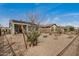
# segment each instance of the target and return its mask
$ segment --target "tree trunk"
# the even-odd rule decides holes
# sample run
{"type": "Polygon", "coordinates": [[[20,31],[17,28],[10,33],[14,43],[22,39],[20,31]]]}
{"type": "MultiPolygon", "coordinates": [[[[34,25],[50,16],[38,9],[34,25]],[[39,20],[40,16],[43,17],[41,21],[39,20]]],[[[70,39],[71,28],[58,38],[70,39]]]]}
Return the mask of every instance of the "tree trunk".
{"type": "Polygon", "coordinates": [[[27,45],[25,35],[23,26],[21,26],[23,36],[26,49],[27,49],[27,45]]]}

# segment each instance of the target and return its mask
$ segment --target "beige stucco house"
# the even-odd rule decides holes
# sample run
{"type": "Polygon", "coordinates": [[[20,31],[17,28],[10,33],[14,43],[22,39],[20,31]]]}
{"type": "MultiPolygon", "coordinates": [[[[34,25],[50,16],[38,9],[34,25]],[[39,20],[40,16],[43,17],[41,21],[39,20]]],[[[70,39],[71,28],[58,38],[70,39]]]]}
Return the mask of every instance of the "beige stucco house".
{"type": "Polygon", "coordinates": [[[23,33],[22,32],[21,25],[23,27],[26,32],[30,30],[31,30],[33,25],[37,25],[35,24],[30,23],[32,22],[28,22],[17,20],[12,20],[9,22],[9,26],[11,30],[11,34],[23,33]]]}
{"type": "Polygon", "coordinates": [[[39,30],[41,33],[45,33],[56,32],[58,27],[56,24],[52,24],[54,25],[44,25],[40,26],[39,30]]]}

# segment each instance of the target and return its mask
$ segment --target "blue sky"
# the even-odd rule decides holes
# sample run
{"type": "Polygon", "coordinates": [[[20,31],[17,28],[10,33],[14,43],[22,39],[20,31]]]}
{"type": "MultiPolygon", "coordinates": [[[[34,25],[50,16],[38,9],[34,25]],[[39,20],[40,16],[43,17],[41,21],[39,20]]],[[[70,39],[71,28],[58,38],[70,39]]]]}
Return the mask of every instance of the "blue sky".
{"type": "Polygon", "coordinates": [[[14,4],[10,3],[0,3],[0,24],[2,24],[2,26],[6,26],[4,27],[9,26],[9,20],[14,19],[18,20],[22,19],[23,20],[28,21],[27,18],[28,16],[27,15],[31,12],[38,14],[39,14],[39,21],[42,23],[40,24],[45,24],[43,25],[48,24],[52,24],[56,23],[56,24],[65,26],[68,25],[79,27],[79,4],[75,3],[68,3],[70,4],[66,3],[50,3],[52,4],[47,3],[43,4],[44,3],[12,3],[14,4]]]}

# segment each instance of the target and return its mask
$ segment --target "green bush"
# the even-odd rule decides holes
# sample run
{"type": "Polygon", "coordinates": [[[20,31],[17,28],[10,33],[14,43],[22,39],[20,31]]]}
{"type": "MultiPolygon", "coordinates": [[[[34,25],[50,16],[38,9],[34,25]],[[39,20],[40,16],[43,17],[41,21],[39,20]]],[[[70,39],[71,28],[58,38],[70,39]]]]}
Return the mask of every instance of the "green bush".
{"type": "Polygon", "coordinates": [[[30,42],[32,46],[33,45],[37,45],[38,39],[38,38],[40,35],[41,34],[36,31],[31,31],[27,33],[27,42],[30,42]]]}

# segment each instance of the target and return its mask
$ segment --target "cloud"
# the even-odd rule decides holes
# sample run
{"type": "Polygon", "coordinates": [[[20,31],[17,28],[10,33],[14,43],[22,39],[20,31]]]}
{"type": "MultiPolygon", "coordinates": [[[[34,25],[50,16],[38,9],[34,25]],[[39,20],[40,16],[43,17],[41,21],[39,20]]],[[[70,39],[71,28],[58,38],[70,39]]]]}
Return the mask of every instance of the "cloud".
{"type": "Polygon", "coordinates": [[[3,27],[9,27],[9,20],[11,19],[7,18],[1,18],[0,23],[3,27]]]}
{"type": "Polygon", "coordinates": [[[68,25],[79,27],[79,13],[66,13],[68,14],[59,15],[53,18],[54,19],[50,22],[58,24],[65,26],[68,25]]]}
{"type": "Polygon", "coordinates": [[[58,15],[58,17],[62,17],[69,16],[79,16],[79,13],[68,13],[66,14],[58,15]]]}
{"type": "Polygon", "coordinates": [[[73,21],[66,24],[67,25],[74,26],[75,27],[79,27],[79,22],[77,21],[73,21]]]}
{"type": "Polygon", "coordinates": [[[34,9],[34,12],[41,14],[41,12],[44,14],[45,13],[45,15],[47,15],[49,11],[50,12],[52,10],[52,13],[54,9],[55,9],[61,5],[61,3],[58,4],[53,4],[53,7],[52,4],[49,4],[49,5],[47,4],[46,5],[43,5],[41,6],[41,4],[40,3],[38,3],[34,5],[39,5],[34,9]],[[43,12],[42,11],[43,11],[43,12]]]}
{"type": "Polygon", "coordinates": [[[57,22],[61,19],[58,17],[54,17],[52,21],[53,22],[57,22]]]}
{"type": "Polygon", "coordinates": [[[44,21],[42,19],[42,24],[45,24],[43,25],[48,24],[55,24],[63,26],[71,25],[72,26],[79,27],[79,19],[78,21],[79,17],[79,13],[70,13],[66,14],[57,16],[52,19],[51,17],[47,16],[44,21]]]}
{"type": "Polygon", "coordinates": [[[50,18],[49,18],[43,23],[45,24],[49,24],[50,22],[50,18]]]}
{"type": "Polygon", "coordinates": [[[43,19],[41,23],[43,25],[50,24],[50,20],[51,22],[50,18],[47,18],[47,19],[43,21],[43,19]]]}

